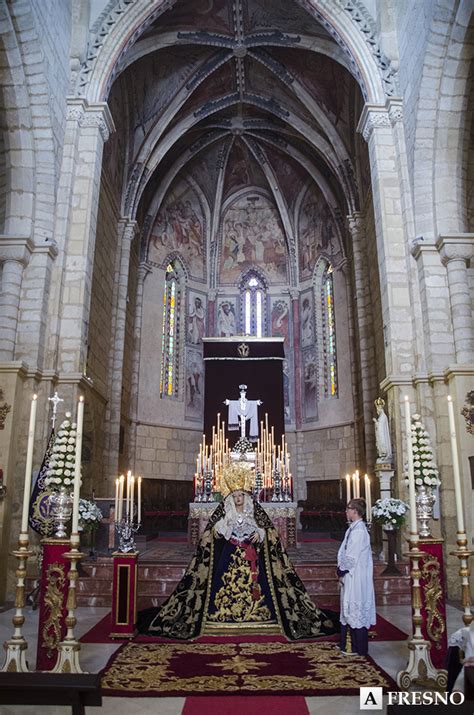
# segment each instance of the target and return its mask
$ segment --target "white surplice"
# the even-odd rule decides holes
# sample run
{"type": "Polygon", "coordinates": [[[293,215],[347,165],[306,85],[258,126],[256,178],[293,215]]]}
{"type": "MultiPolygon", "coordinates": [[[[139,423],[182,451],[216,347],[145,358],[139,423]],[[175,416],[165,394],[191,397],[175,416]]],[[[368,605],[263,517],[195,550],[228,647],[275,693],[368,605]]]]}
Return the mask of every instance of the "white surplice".
{"type": "Polygon", "coordinates": [[[338,569],[349,572],[343,577],[343,584],[341,590],[340,620],[343,625],[348,625],[352,628],[368,628],[376,623],[375,600],[373,580],[373,562],[369,535],[364,520],[357,520],[350,525],[346,532],[338,553],[338,569]]]}

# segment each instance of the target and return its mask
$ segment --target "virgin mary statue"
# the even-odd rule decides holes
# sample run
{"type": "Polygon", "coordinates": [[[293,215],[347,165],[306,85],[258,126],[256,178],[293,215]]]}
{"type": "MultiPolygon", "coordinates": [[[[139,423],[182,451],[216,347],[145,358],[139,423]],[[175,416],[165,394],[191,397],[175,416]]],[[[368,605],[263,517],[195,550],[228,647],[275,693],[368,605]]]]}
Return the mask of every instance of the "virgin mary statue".
{"type": "Polygon", "coordinates": [[[265,511],[249,492],[251,475],[247,465],[237,462],[224,469],[221,489],[225,498],[215,509],[201,538],[194,556],[175,590],[161,607],[148,609],[139,613],[138,629],[141,633],[178,639],[193,639],[204,634],[273,632],[284,634],[290,640],[320,637],[339,632],[340,626],[337,613],[321,610],[313,603],[290,561],[277,532],[265,511]]]}

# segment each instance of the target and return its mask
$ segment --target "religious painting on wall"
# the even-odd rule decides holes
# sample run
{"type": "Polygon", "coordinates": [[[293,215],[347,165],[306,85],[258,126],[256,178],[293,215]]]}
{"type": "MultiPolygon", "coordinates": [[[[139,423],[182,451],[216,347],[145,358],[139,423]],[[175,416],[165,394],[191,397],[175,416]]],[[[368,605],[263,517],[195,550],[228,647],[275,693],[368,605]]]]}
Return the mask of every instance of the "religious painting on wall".
{"type": "Polygon", "coordinates": [[[219,264],[220,265],[220,284],[235,284],[245,270],[253,266],[262,267],[270,283],[287,283],[287,252],[284,233],[282,229],[277,209],[265,196],[252,194],[239,198],[231,204],[224,215],[222,229],[222,244],[219,264]]]}
{"type": "Polygon", "coordinates": [[[204,278],[204,251],[203,247],[204,227],[203,213],[197,196],[193,189],[184,181],[180,181],[168,194],[158,213],[151,232],[148,253],[148,261],[161,266],[171,252],[179,252],[194,277],[204,278]]]}
{"type": "Polygon", "coordinates": [[[339,252],[339,242],[334,220],[330,210],[322,194],[316,189],[307,192],[307,194],[300,210],[299,223],[299,260],[300,280],[304,281],[312,277],[316,261],[319,255],[334,256],[339,252]]]}
{"type": "Polygon", "coordinates": [[[188,294],[187,325],[186,336],[186,341],[193,345],[198,345],[202,344],[202,339],[205,335],[206,327],[206,298],[204,294],[191,290],[188,294]]]}
{"type": "Polygon", "coordinates": [[[203,357],[199,350],[188,348],[186,352],[185,379],[185,418],[196,421],[201,421],[203,416],[204,402],[204,376],[203,357]]]}
{"type": "Polygon", "coordinates": [[[317,409],[318,383],[317,357],[315,348],[311,348],[303,351],[302,355],[303,365],[303,408],[305,421],[312,421],[317,419],[318,414],[317,409]]]}
{"type": "Polygon", "coordinates": [[[286,350],[289,348],[289,342],[290,320],[289,321],[290,309],[287,299],[277,298],[272,300],[271,309],[271,335],[274,337],[283,337],[286,350]]]}
{"type": "Polygon", "coordinates": [[[217,312],[217,337],[229,337],[237,334],[236,302],[235,299],[227,299],[219,301],[217,312]]]}
{"type": "Polygon", "coordinates": [[[293,362],[290,357],[284,359],[282,364],[283,386],[284,416],[285,424],[289,424],[293,422],[293,391],[292,393],[293,381],[289,379],[293,372],[293,362]]]}
{"type": "Polygon", "coordinates": [[[301,348],[308,347],[314,344],[315,340],[314,319],[314,315],[313,290],[307,290],[300,295],[300,315],[301,337],[301,348]]]}

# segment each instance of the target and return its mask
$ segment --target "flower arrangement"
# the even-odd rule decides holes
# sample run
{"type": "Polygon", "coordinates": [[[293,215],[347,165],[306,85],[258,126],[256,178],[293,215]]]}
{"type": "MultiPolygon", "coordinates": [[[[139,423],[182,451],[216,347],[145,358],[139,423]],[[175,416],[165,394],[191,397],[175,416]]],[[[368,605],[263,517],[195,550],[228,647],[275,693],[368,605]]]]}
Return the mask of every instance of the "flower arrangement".
{"type": "Polygon", "coordinates": [[[440,485],[439,474],[430,443],[429,435],[422,423],[420,415],[414,414],[411,419],[411,436],[413,455],[413,460],[415,483],[415,487],[428,486],[432,488],[440,485]]]}
{"type": "Polygon", "coordinates": [[[407,512],[409,508],[408,504],[401,500],[396,498],[385,498],[383,499],[378,499],[372,507],[372,518],[375,523],[392,526],[392,528],[397,529],[401,527],[405,521],[407,512]]]}
{"type": "Polygon", "coordinates": [[[237,452],[242,454],[247,452],[254,451],[254,447],[249,439],[245,437],[241,437],[236,443],[233,448],[233,452],[237,452]]]}
{"type": "Polygon", "coordinates": [[[59,491],[61,487],[65,487],[66,491],[72,491],[74,479],[76,443],[76,424],[70,421],[71,413],[67,412],[65,416],[66,418],[60,425],[52,450],[44,482],[46,486],[55,491],[59,491]]]}
{"type": "Polygon", "coordinates": [[[98,528],[100,523],[103,518],[103,515],[96,503],[82,498],[79,498],[79,527],[86,531],[94,531],[98,528]]]}

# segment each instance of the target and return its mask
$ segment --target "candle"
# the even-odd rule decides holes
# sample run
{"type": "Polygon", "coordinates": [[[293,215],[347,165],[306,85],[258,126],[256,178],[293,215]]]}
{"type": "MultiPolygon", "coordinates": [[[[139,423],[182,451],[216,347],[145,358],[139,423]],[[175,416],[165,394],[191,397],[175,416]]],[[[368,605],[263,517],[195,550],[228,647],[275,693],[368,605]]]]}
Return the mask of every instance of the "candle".
{"type": "Polygon", "coordinates": [[[28,534],[28,524],[29,508],[31,492],[32,466],[34,443],[34,438],[36,418],[37,404],[37,395],[34,394],[31,402],[29,426],[26,457],[25,476],[22,515],[20,534],[28,534]]]}
{"type": "Polygon", "coordinates": [[[130,510],[130,497],[131,477],[131,473],[130,469],[127,473],[127,478],[126,499],[126,518],[128,518],[130,510]]]}
{"type": "Polygon", "coordinates": [[[142,480],[142,476],[138,477],[138,484],[137,503],[138,501],[137,510],[138,508],[137,517],[137,523],[141,525],[141,498],[142,480]]]}
{"type": "Polygon", "coordinates": [[[370,479],[366,473],[364,479],[365,492],[366,506],[367,522],[372,522],[372,516],[371,512],[372,506],[370,486],[370,479]]]}
{"type": "Polygon", "coordinates": [[[351,478],[349,474],[346,474],[345,480],[346,482],[346,503],[350,502],[351,496],[351,478]]]}
{"type": "Polygon", "coordinates": [[[416,504],[415,483],[413,459],[413,452],[411,434],[411,423],[409,399],[407,395],[405,395],[405,423],[407,439],[408,470],[409,490],[410,518],[410,524],[411,540],[418,540],[416,513],[416,504]]]}
{"type": "Polygon", "coordinates": [[[81,479],[81,467],[82,445],[83,420],[84,412],[84,397],[80,395],[77,409],[76,430],[75,461],[74,482],[72,523],[71,536],[76,535],[78,541],[79,502],[79,498],[81,479]]]}
{"type": "Polygon", "coordinates": [[[122,474],[119,479],[120,484],[119,485],[119,493],[118,510],[118,514],[116,518],[117,521],[120,522],[122,518],[123,510],[123,505],[124,483],[124,475],[122,474]]]}
{"type": "Polygon", "coordinates": [[[454,413],[453,405],[451,396],[449,394],[448,399],[448,410],[450,434],[452,457],[455,494],[457,521],[457,531],[461,533],[465,532],[462,495],[461,480],[460,475],[456,433],[454,413]]]}
{"type": "Polygon", "coordinates": [[[353,490],[354,498],[359,498],[360,496],[360,484],[359,475],[357,471],[353,474],[352,478],[353,484],[353,490]]]}
{"type": "Polygon", "coordinates": [[[116,478],[115,483],[115,494],[114,515],[114,520],[117,521],[118,512],[119,492],[119,482],[120,484],[119,478],[116,478]]]}
{"type": "Polygon", "coordinates": [[[132,474],[130,481],[130,520],[133,521],[134,513],[134,488],[135,478],[132,474]]]}

